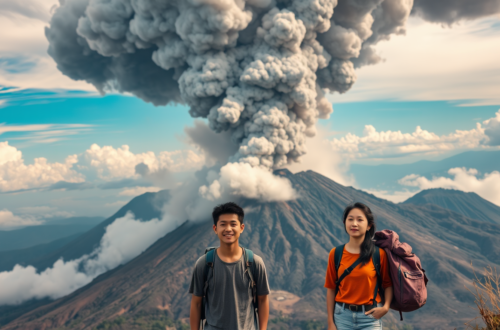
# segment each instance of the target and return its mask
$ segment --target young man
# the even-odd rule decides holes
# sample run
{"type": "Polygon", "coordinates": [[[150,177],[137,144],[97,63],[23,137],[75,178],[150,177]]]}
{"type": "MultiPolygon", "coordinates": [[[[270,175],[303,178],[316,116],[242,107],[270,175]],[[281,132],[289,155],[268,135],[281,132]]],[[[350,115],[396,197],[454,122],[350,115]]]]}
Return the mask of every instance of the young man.
{"type": "MultiPolygon", "coordinates": [[[[245,258],[243,248],[239,246],[239,238],[245,227],[243,223],[244,215],[243,209],[234,203],[227,203],[215,207],[212,214],[214,223],[213,229],[220,241],[220,247],[215,250],[213,268],[209,269],[207,276],[208,288],[205,302],[206,330],[257,330],[257,323],[260,330],[266,330],[269,316],[269,305],[268,296],[270,292],[264,263],[261,257],[254,255],[254,266],[247,270],[252,272],[256,286],[257,300],[258,306],[254,306],[250,276],[246,272],[245,258]],[[255,319],[254,307],[258,307],[258,320],[255,319]]],[[[197,260],[193,273],[189,291],[192,295],[190,314],[190,322],[191,330],[199,330],[205,282],[206,254],[197,260]]]]}

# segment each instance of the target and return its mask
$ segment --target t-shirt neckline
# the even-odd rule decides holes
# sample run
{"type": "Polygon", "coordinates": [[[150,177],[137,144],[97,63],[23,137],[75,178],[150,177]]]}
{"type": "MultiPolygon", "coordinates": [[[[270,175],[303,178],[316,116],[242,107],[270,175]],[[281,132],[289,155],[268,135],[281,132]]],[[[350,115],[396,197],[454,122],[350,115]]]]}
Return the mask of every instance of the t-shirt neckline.
{"type": "Polygon", "coordinates": [[[218,255],[218,253],[216,253],[216,257],[217,257],[219,261],[226,265],[234,265],[240,262],[241,262],[241,261],[243,257],[243,252],[241,256],[237,261],[228,263],[228,262],[223,261],[218,255]]]}

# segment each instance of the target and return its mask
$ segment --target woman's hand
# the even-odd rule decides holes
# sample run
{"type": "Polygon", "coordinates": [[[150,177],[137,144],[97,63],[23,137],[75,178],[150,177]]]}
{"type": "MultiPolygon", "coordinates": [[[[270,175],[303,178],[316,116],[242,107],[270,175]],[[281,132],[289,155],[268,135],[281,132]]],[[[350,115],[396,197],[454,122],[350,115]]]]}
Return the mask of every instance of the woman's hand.
{"type": "Polygon", "coordinates": [[[337,330],[336,325],[332,322],[328,324],[328,330],[337,330]]]}
{"type": "Polygon", "coordinates": [[[367,315],[373,314],[372,315],[375,319],[379,319],[383,317],[389,310],[390,309],[384,306],[382,307],[376,307],[364,313],[367,315]]]}

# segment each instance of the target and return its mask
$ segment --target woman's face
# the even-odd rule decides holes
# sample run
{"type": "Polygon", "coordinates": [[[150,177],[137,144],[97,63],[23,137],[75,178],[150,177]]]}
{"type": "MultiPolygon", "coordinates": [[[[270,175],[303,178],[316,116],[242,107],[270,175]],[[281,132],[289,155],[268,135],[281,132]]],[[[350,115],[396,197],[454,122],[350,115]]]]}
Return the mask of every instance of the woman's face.
{"type": "Polygon", "coordinates": [[[353,237],[360,237],[364,235],[372,227],[369,225],[364,212],[359,209],[355,208],[349,212],[345,222],[346,230],[349,235],[353,237]]]}

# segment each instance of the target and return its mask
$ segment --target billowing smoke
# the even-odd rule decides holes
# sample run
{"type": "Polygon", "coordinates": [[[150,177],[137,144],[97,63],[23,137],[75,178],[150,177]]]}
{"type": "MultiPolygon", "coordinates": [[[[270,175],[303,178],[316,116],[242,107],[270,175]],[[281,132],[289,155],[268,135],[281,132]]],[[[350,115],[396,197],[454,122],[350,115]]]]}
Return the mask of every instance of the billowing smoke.
{"type": "Polygon", "coordinates": [[[412,0],[310,0],[178,0],[166,1],[144,0],[61,0],[61,5],[56,11],[45,33],[50,43],[49,53],[56,61],[60,70],[71,78],[89,82],[102,92],[113,90],[132,93],[146,101],[159,105],[177,102],[188,104],[193,117],[207,118],[211,129],[218,133],[225,132],[238,148],[229,158],[230,162],[247,163],[254,167],[277,168],[295,162],[306,153],[305,138],[314,136],[318,118],[327,118],[333,109],[324,96],[325,91],[344,93],[356,82],[355,66],[376,63],[379,59],[371,46],[393,34],[404,33],[404,26],[413,5],[412,0]]]}

